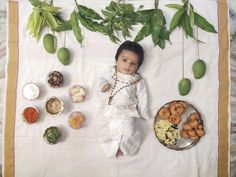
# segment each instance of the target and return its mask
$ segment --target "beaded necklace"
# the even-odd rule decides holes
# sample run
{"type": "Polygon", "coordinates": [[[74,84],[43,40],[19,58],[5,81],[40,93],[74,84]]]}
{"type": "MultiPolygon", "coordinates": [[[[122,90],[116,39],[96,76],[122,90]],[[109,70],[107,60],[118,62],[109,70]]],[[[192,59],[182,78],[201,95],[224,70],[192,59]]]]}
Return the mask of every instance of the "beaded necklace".
{"type": "Polygon", "coordinates": [[[138,78],[138,79],[132,82],[124,82],[118,79],[117,70],[115,66],[115,72],[112,77],[115,81],[115,82],[110,92],[109,100],[108,101],[108,105],[111,105],[111,103],[113,99],[114,96],[123,89],[130,86],[134,85],[139,82],[142,78],[138,73],[137,73],[139,77],[138,78]],[[116,91],[114,91],[117,85],[117,82],[120,82],[125,84],[127,84],[123,86],[116,91]]]}

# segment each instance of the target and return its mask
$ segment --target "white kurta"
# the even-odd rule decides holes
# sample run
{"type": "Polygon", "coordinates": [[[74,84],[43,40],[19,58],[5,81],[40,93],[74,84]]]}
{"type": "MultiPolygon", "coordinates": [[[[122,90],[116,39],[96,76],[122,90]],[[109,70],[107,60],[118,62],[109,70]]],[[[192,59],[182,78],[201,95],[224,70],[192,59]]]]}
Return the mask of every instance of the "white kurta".
{"type": "MultiPolygon", "coordinates": [[[[135,128],[135,119],[140,117],[145,119],[149,119],[150,117],[148,106],[148,101],[147,90],[145,82],[142,78],[140,81],[133,85],[131,85],[122,89],[115,94],[110,105],[108,103],[109,97],[111,94],[111,90],[104,93],[101,93],[102,105],[100,108],[98,122],[96,128],[99,142],[107,157],[115,157],[119,148],[123,153],[125,155],[134,155],[138,150],[140,146],[141,142],[141,137],[140,133],[135,128]]],[[[113,92],[114,93],[122,87],[139,79],[139,74],[131,75],[124,74],[117,72],[117,82],[113,92]]],[[[99,82],[100,88],[107,83],[110,83],[113,87],[115,83],[114,74],[116,69],[111,66],[106,72],[102,73],[99,82]]]]}

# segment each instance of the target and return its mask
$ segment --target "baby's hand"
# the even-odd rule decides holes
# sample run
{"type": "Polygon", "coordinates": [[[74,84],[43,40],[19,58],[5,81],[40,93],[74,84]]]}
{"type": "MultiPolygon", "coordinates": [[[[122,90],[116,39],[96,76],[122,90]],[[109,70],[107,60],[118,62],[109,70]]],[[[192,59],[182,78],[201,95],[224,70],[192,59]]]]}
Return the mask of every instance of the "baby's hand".
{"type": "Polygon", "coordinates": [[[111,86],[108,82],[107,84],[106,84],[102,87],[101,92],[105,92],[110,90],[111,86]]]}

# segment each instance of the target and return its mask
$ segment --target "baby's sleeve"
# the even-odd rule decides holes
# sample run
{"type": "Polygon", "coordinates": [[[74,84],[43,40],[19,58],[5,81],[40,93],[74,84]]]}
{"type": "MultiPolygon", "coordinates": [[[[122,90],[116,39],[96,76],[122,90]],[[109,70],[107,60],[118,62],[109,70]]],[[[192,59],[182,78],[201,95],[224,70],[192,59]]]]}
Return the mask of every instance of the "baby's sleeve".
{"type": "Polygon", "coordinates": [[[148,95],[148,91],[147,86],[144,80],[145,79],[143,79],[139,81],[137,85],[137,91],[136,95],[138,102],[138,110],[141,117],[145,119],[150,119],[151,117],[149,106],[148,95]]]}
{"type": "Polygon", "coordinates": [[[101,90],[102,87],[103,86],[107,83],[110,83],[111,81],[113,69],[115,67],[109,66],[111,67],[106,68],[104,71],[99,74],[98,83],[101,90]]]}

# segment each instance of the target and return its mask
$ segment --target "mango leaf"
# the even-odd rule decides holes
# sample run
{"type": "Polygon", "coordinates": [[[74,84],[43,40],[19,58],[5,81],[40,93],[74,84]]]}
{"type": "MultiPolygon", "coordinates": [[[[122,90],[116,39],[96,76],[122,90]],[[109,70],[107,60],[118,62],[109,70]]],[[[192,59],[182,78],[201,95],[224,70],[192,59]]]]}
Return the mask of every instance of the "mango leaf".
{"type": "Polygon", "coordinates": [[[71,13],[70,20],[71,27],[73,31],[78,42],[81,44],[83,40],[83,37],[81,33],[81,29],[79,25],[78,16],[78,14],[74,11],[71,13]]]}
{"type": "Polygon", "coordinates": [[[52,29],[57,27],[58,25],[58,24],[55,18],[52,14],[47,11],[43,11],[42,13],[44,17],[46,20],[46,22],[52,29]]]}
{"type": "Polygon", "coordinates": [[[29,0],[29,1],[32,5],[36,7],[40,7],[42,4],[42,2],[38,0],[29,0]]]}
{"type": "Polygon", "coordinates": [[[217,33],[217,32],[214,27],[214,26],[209,23],[205,18],[198,14],[199,13],[194,12],[194,17],[195,25],[204,30],[205,31],[213,33],[217,33]]]}
{"type": "Polygon", "coordinates": [[[131,12],[131,14],[134,10],[134,8],[132,4],[121,4],[121,6],[124,10],[126,12],[131,12]]]}
{"type": "Polygon", "coordinates": [[[82,15],[87,17],[88,18],[94,19],[97,20],[102,20],[103,18],[96,12],[92,9],[90,8],[85,7],[87,6],[79,5],[77,3],[77,7],[79,11],[82,15]]]}
{"type": "Polygon", "coordinates": [[[164,39],[160,39],[157,43],[158,46],[162,49],[166,48],[165,47],[165,40],[164,39]]]}
{"type": "Polygon", "coordinates": [[[150,23],[148,23],[144,25],[141,29],[136,36],[134,40],[136,42],[138,42],[142,40],[146,37],[151,34],[151,27],[150,23]]]}
{"type": "Polygon", "coordinates": [[[180,20],[181,18],[184,14],[185,10],[183,9],[181,9],[177,11],[174,15],[171,21],[170,26],[170,32],[171,32],[180,24],[180,20]]]}
{"type": "Polygon", "coordinates": [[[158,10],[154,11],[151,21],[152,23],[151,27],[152,27],[151,31],[152,35],[152,40],[154,44],[154,46],[156,46],[159,40],[159,36],[163,25],[164,25],[164,18],[161,10],[158,10]]]}
{"type": "Polygon", "coordinates": [[[96,12],[92,9],[82,5],[79,5],[77,2],[77,0],[74,0],[77,8],[77,11],[84,16],[86,16],[86,17],[98,20],[102,20],[102,17],[96,12]]]}
{"type": "Polygon", "coordinates": [[[29,17],[28,20],[27,27],[26,25],[26,30],[27,30],[31,29],[34,25],[34,18],[33,20],[34,16],[34,12],[32,12],[29,17]]]}
{"type": "Polygon", "coordinates": [[[42,9],[49,12],[54,13],[54,15],[59,14],[60,14],[61,7],[57,7],[49,5],[44,5],[43,4],[42,9]]]}
{"type": "Polygon", "coordinates": [[[142,23],[143,24],[147,22],[148,20],[149,22],[153,12],[153,9],[148,9],[146,10],[140,10],[135,13],[136,14],[135,21],[138,22],[142,23]]]}
{"type": "Polygon", "coordinates": [[[39,38],[42,27],[43,23],[43,18],[39,17],[35,24],[34,28],[35,36],[34,36],[36,39],[37,41],[39,38]]]}
{"type": "Polygon", "coordinates": [[[95,25],[94,25],[92,20],[88,18],[87,19],[84,15],[83,17],[79,12],[78,14],[78,18],[83,26],[87,29],[91,31],[92,31],[96,32],[95,25]]]}
{"type": "Polygon", "coordinates": [[[70,24],[70,21],[67,21],[63,22],[64,23],[58,25],[57,27],[52,29],[52,31],[60,32],[65,31],[72,30],[72,28],[70,24]]]}
{"type": "Polygon", "coordinates": [[[180,9],[184,9],[182,8],[184,7],[178,4],[167,4],[166,7],[172,8],[180,10],[180,9]]]}
{"type": "MultiPolygon", "coordinates": [[[[108,18],[112,18],[113,17],[113,13],[112,12],[104,11],[106,10],[101,10],[102,14],[106,17],[108,18]]],[[[105,20],[105,19],[104,18],[104,20],[105,20]]]]}
{"type": "Polygon", "coordinates": [[[120,42],[120,41],[116,36],[111,33],[112,34],[108,34],[109,37],[112,42],[116,43],[120,42]]]}
{"type": "Polygon", "coordinates": [[[184,15],[182,26],[183,30],[185,31],[186,37],[189,36],[193,38],[194,38],[193,34],[193,30],[190,24],[190,20],[188,15],[184,15]]]}
{"type": "Polygon", "coordinates": [[[38,29],[40,26],[40,19],[41,19],[40,15],[39,10],[35,9],[37,10],[34,10],[33,14],[33,18],[34,24],[32,27],[33,27],[33,37],[37,39],[35,40],[38,40],[39,35],[37,31],[38,31],[38,29]]]}
{"type": "Polygon", "coordinates": [[[194,24],[194,12],[192,4],[191,6],[190,4],[189,13],[190,26],[193,28],[194,24]]]}
{"type": "Polygon", "coordinates": [[[160,38],[170,41],[169,34],[170,36],[170,32],[165,28],[167,27],[163,26],[160,32],[160,38]]]}

